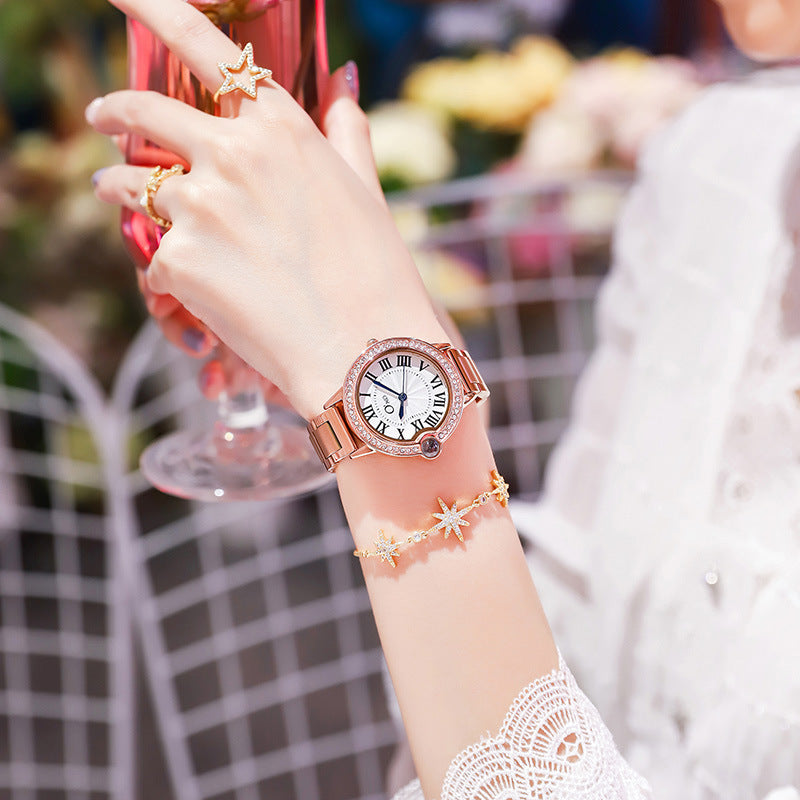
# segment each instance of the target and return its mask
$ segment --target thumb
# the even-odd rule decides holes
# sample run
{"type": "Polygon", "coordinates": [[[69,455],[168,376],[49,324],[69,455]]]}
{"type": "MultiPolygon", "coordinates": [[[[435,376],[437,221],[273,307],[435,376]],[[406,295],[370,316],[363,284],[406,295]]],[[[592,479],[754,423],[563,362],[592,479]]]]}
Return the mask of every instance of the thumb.
{"type": "Polygon", "coordinates": [[[361,179],[372,194],[381,202],[385,202],[378,177],[371,145],[369,125],[366,115],[358,104],[359,88],[358,70],[354,61],[349,61],[331,75],[323,95],[321,119],[323,132],[333,147],[361,179]]]}

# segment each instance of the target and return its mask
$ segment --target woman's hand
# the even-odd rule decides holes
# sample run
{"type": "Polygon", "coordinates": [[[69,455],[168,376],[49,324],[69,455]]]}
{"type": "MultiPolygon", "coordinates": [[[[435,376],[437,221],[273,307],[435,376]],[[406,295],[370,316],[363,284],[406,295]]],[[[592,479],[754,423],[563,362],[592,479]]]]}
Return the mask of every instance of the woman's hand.
{"type": "Polygon", "coordinates": [[[734,40],[741,50],[754,58],[767,60],[792,57],[800,55],[800,0],[717,0],[722,9],[727,26],[734,40]]]}
{"type": "MultiPolygon", "coordinates": [[[[374,183],[364,182],[365,151],[352,136],[354,126],[348,121],[357,113],[363,136],[368,136],[365,119],[351,98],[335,96],[324,115],[329,136],[341,135],[337,151],[288,93],[273,82],[261,82],[256,102],[238,94],[223,96],[223,118],[212,117],[171,98],[148,92],[119,91],[92,103],[86,117],[98,131],[112,135],[136,133],[177,154],[192,166],[188,174],[167,179],[155,196],[155,211],[173,222],[145,274],[145,292],[171,296],[285,393],[298,412],[307,417],[320,412],[325,401],[339,387],[349,365],[370,339],[407,334],[434,341],[447,339],[437,322],[421,280],[374,183]]],[[[238,61],[240,50],[201,13],[182,0],[112,0],[120,9],[144,23],[214,92],[222,82],[216,63],[238,61]]],[[[129,205],[140,197],[150,170],[123,165],[108,169],[100,178],[97,191],[106,199],[129,205]]]]}

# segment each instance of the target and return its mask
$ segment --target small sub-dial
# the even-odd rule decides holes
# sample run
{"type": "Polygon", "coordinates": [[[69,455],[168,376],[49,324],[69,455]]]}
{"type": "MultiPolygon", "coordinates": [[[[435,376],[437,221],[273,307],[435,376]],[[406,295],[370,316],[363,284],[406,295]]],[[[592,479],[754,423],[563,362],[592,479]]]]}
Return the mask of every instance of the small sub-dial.
{"type": "Polygon", "coordinates": [[[362,417],[368,426],[383,437],[396,441],[411,441],[422,432],[437,428],[446,416],[450,403],[450,393],[440,367],[434,362],[414,352],[402,351],[387,354],[371,363],[362,375],[358,387],[358,403],[362,417]]]}

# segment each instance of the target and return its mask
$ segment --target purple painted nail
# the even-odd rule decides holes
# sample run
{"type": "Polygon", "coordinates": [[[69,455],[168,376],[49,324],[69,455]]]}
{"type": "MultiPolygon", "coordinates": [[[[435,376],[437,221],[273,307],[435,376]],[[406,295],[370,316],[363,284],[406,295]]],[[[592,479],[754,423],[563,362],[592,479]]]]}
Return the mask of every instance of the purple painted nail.
{"type": "Polygon", "coordinates": [[[190,349],[196,352],[201,352],[204,348],[206,341],[206,337],[204,331],[196,328],[186,328],[182,334],[182,339],[185,345],[190,349]]]}
{"type": "Polygon", "coordinates": [[[101,175],[108,169],[104,167],[95,171],[91,177],[92,187],[96,188],[100,179],[101,175]]]}
{"type": "Polygon", "coordinates": [[[358,68],[354,60],[350,60],[345,64],[344,73],[345,81],[351,94],[356,102],[359,102],[360,92],[360,85],[358,68]]]}

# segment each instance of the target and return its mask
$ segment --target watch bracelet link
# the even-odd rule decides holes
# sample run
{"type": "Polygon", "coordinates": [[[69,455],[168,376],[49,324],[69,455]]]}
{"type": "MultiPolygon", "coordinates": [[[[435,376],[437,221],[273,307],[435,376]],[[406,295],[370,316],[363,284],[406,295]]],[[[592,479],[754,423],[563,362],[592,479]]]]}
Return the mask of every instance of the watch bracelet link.
{"type": "Polygon", "coordinates": [[[307,427],[311,443],[315,451],[327,470],[333,472],[340,461],[350,456],[360,445],[347,425],[344,417],[343,402],[338,401],[310,421],[307,427]]]}
{"type": "Polygon", "coordinates": [[[488,399],[490,393],[473,360],[467,351],[450,347],[446,352],[451,358],[463,379],[467,395],[466,403],[473,401],[477,404],[488,399]]]}
{"type": "MultiPolygon", "coordinates": [[[[357,438],[347,423],[344,410],[344,405],[340,392],[337,398],[330,400],[323,413],[309,420],[307,428],[313,448],[328,471],[333,472],[341,461],[350,456],[364,444],[357,438]]],[[[465,406],[471,402],[479,403],[487,399],[490,393],[475,364],[468,352],[453,347],[449,344],[434,344],[445,355],[450,357],[463,381],[465,392],[465,406]]]]}

